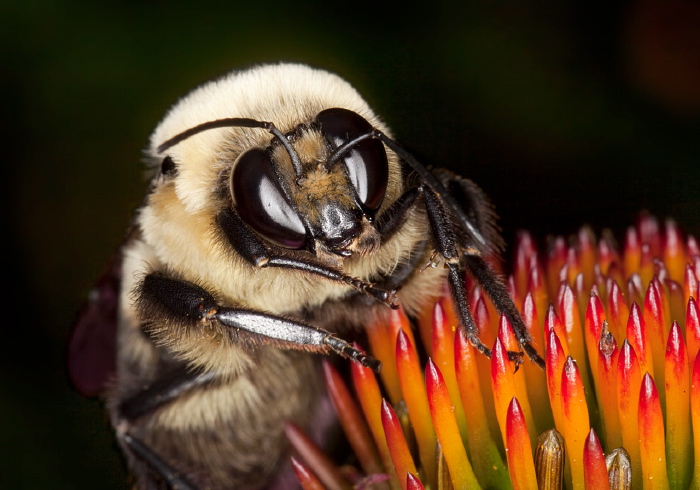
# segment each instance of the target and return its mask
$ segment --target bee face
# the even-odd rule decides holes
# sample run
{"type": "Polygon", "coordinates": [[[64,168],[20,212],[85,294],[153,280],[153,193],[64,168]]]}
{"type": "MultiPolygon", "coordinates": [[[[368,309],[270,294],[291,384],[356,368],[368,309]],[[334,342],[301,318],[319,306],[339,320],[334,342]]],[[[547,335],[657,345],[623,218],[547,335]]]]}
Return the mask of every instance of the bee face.
{"type": "Polygon", "coordinates": [[[268,241],[289,249],[304,249],[348,257],[355,252],[366,254],[379,248],[379,236],[371,224],[385,196],[389,175],[387,155],[380,141],[374,140],[363,141],[346,152],[342,152],[343,145],[372,130],[372,126],[363,118],[352,111],[337,108],[324,110],[315,117],[311,125],[298,126],[285,136],[289,141],[292,152],[278,143],[266,148],[252,148],[242,153],[235,162],[231,173],[230,188],[234,206],[244,221],[268,241]]]}
{"type": "MultiPolygon", "coordinates": [[[[498,244],[491,209],[483,193],[472,183],[441,169],[429,171],[398,145],[358,93],[338,76],[299,65],[270,65],[232,74],[197,89],[174,106],[152,135],[147,153],[154,175],[146,200],[100,294],[76,329],[95,327],[97,317],[116,331],[115,372],[104,371],[102,379],[113,424],[140,488],[197,486],[217,488],[258,488],[272,481],[281,482],[289,451],[282,427],[288,420],[306,428],[324,419],[317,411],[321,389],[314,364],[305,351],[339,355],[377,370],[380,363],[338,336],[340,326],[358,329],[383,317],[399,302],[409,315],[415,314],[449,283],[460,323],[473,345],[487,356],[491,351],[480,341],[466,301],[465,271],[471,274],[509,319],[528,356],[542,362],[530,344],[529,335],[504,287],[481,257],[498,244]],[[446,267],[424,267],[440,259],[446,267]]],[[[74,381],[81,384],[81,373],[74,371],[74,381]]]]}

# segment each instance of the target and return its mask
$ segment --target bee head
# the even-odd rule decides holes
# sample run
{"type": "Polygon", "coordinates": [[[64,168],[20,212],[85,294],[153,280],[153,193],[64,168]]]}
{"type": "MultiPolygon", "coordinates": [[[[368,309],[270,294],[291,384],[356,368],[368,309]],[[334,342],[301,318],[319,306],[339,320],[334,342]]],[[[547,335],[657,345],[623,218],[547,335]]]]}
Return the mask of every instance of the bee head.
{"type": "Polygon", "coordinates": [[[277,135],[267,148],[256,147],[243,152],[235,162],[231,173],[230,190],[236,211],[249,226],[268,241],[290,249],[307,249],[317,252],[323,251],[347,257],[355,253],[365,254],[377,249],[380,237],[372,225],[376,213],[385,197],[389,174],[387,155],[381,142],[367,137],[373,128],[364,118],[347,109],[334,108],[322,111],[309,123],[298,126],[285,135],[277,135]]]}
{"type": "MultiPolygon", "coordinates": [[[[384,201],[389,180],[389,162],[383,144],[373,137],[373,126],[360,115],[348,109],[333,108],[320,111],[313,120],[298,125],[284,135],[272,123],[243,118],[233,118],[210,121],[188,129],[160,145],[158,151],[163,152],[196,134],[212,129],[226,127],[266,128],[273,136],[268,146],[254,146],[240,152],[230,171],[229,190],[232,204],[236,212],[247,225],[268,242],[292,250],[305,249],[317,254],[331,254],[347,258],[356,253],[363,255],[373,252],[379,247],[380,237],[373,224],[377,212],[384,201]]],[[[163,175],[172,172],[166,156],[161,171],[163,175]]]]}

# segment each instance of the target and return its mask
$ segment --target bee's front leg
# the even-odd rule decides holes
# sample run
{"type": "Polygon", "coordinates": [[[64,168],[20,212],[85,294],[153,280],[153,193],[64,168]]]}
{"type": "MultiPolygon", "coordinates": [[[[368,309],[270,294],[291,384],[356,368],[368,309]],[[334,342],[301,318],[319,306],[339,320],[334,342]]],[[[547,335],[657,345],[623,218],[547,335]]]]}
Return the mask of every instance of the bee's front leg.
{"type": "Polygon", "coordinates": [[[203,288],[193,283],[173,278],[161,273],[153,272],[146,276],[138,289],[138,307],[144,316],[146,331],[153,331],[153,326],[164,325],[178,325],[183,328],[195,328],[199,325],[216,322],[238,334],[237,338],[255,344],[268,343],[282,348],[302,350],[325,354],[332,351],[372,369],[378,371],[381,365],[379,361],[352,346],[329,331],[281,316],[242,307],[229,307],[218,304],[214,297],[203,288]]]}
{"type": "Polygon", "coordinates": [[[228,209],[216,216],[218,223],[232,247],[247,261],[257,267],[274,267],[302,271],[340,284],[344,284],[366,295],[374,298],[395,309],[399,307],[396,301],[396,290],[385,290],[377,288],[371,283],[346,275],[341,271],[315,260],[313,256],[301,258],[293,252],[281,252],[272,250],[252,232],[235,211],[228,209]]]}

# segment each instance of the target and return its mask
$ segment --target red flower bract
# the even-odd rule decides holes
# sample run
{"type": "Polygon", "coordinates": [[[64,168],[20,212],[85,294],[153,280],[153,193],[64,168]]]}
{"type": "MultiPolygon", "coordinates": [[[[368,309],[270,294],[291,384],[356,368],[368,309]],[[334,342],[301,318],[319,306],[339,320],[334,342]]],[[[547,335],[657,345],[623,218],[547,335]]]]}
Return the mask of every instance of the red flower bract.
{"type": "MultiPolygon", "coordinates": [[[[371,350],[385,365],[380,384],[372,371],[353,364],[351,369],[357,404],[335,370],[326,364],[326,380],[340,419],[365,474],[384,473],[389,479],[378,484],[398,489],[439,488],[447,481],[455,488],[533,488],[537,482],[555,487],[566,481],[571,488],[687,488],[700,473],[700,393],[700,313],[696,301],[700,270],[700,252],[694,237],[685,238],[672,220],[661,226],[653,217],[645,216],[626,232],[622,249],[617,251],[608,235],[597,241],[589,228],[583,228],[569,246],[562,237],[551,240],[548,253],[540,255],[530,234],[519,234],[512,273],[508,279],[509,290],[547,364],[544,372],[528,361],[518,367],[506,353],[518,349],[508,320],[501,318],[477,285],[469,288],[468,299],[483,342],[494,347],[491,360],[475,352],[456,323],[449,298],[443,297],[421,321],[419,335],[412,335],[411,323],[400,311],[392,317],[391,325],[367,326],[371,350]],[[418,340],[428,343],[423,350],[415,348],[418,340]]],[[[311,489],[312,481],[304,472],[323,471],[296,461],[295,467],[304,485],[311,489]]],[[[366,478],[359,487],[372,486],[366,478]]]]}

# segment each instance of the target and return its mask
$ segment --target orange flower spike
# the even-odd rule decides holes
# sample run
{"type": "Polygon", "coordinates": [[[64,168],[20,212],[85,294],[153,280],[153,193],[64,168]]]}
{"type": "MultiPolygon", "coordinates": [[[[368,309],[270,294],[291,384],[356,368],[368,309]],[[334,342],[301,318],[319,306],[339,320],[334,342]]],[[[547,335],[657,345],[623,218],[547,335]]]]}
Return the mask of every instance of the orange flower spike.
{"type": "Polygon", "coordinates": [[[667,473],[663,415],[657,389],[652,377],[649,373],[646,373],[642,381],[638,411],[638,416],[641,460],[643,483],[645,489],[669,488],[667,473]]]}
{"type": "Polygon", "coordinates": [[[508,295],[511,296],[516,307],[520,309],[522,305],[523,300],[519,293],[516,289],[514,275],[509,275],[506,281],[506,287],[508,295]]]}
{"type": "MultiPolygon", "coordinates": [[[[598,372],[597,373],[598,365],[598,343],[600,340],[602,332],[602,326],[603,322],[606,318],[602,303],[598,295],[592,294],[588,298],[588,303],[585,314],[584,329],[585,340],[590,368],[592,373],[593,381],[597,380],[598,372]]],[[[596,385],[596,393],[599,393],[599,386],[596,385]]]]}
{"type": "MultiPolygon", "coordinates": [[[[479,354],[476,358],[477,369],[483,396],[484,404],[491,429],[496,433],[500,432],[500,427],[497,420],[494,398],[492,395],[491,380],[491,360],[487,357],[479,354]]],[[[496,338],[497,330],[491,328],[491,314],[482,296],[474,306],[474,316],[475,322],[480,333],[480,338],[485,345],[493,345],[496,338]]],[[[501,444],[500,439],[498,444],[501,444]]]]}
{"type": "Polygon", "coordinates": [[[520,297],[524,296],[527,290],[527,286],[532,262],[532,257],[536,257],[536,248],[532,237],[530,233],[526,231],[522,231],[517,233],[516,242],[516,249],[513,273],[515,289],[520,297]]]}
{"type": "MultiPolygon", "coordinates": [[[[539,264],[533,264],[530,270],[527,288],[528,293],[532,294],[537,311],[546,311],[546,308],[549,302],[549,294],[551,294],[547,289],[547,285],[544,280],[543,272],[539,264]]],[[[554,287],[556,287],[557,282],[554,287]]]]}
{"type": "Polygon", "coordinates": [[[389,311],[389,321],[378,328],[372,327],[367,329],[368,338],[371,352],[382,362],[382,368],[380,372],[380,376],[392,403],[398,403],[402,398],[400,385],[396,369],[395,344],[398,333],[402,331],[408,335],[411,343],[415,345],[412,329],[408,319],[402,308],[389,311]]]}
{"type": "MultiPolygon", "coordinates": [[[[352,490],[352,485],[343,475],[340,470],[317,444],[295,424],[287,423],[284,427],[284,432],[294,451],[300,455],[303,460],[307,463],[308,467],[313,473],[318,482],[322,483],[324,488],[331,490],[352,490]]],[[[313,484],[313,479],[308,480],[313,484]]]]}
{"type": "Polygon", "coordinates": [[[693,443],[695,458],[694,465],[693,488],[697,488],[700,484],[700,395],[700,352],[694,358],[693,362],[691,384],[690,392],[691,412],[693,432],[693,443]]]}
{"type": "Polygon", "coordinates": [[[550,338],[548,334],[550,330],[555,332],[561,344],[562,349],[564,350],[565,356],[570,355],[566,332],[563,325],[554,308],[554,305],[550,304],[547,310],[544,323],[545,343],[545,350],[549,347],[548,343],[550,338]]]}
{"type": "Polygon", "coordinates": [[[624,276],[627,277],[638,270],[641,262],[641,244],[640,237],[636,229],[632,227],[629,227],[626,232],[623,256],[623,260],[624,276]]]}
{"type": "Polygon", "coordinates": [[[618,406],[617,391],[617,372],[619,351],[615,339],[611,333],[604,327],[598,346],[597,356],[598,360],[598,376],[596,379],[599,386],[599,404],[602,410],[607,447],[614,448],[622,446],[622,440],[618,406]]]}
{"type": "Polygon", "coordinates": [[[420,480],[414,475],[410,473],[407,475],[406,482],[406,489],[409,490],[425,490],[425,488],[420,480]]]}
{"type": "MultiPolygon", "coordinates": [[[[639,366],[640,372],[649,372],[653,377],[654,373],[654,368],[651,347],[648,338],[648,333],[641,309],[636,302],[631,305],[627,326],[626,337],[634,349],[636,355],[639,362],[639,366]]],[[[664,345],[663,340],[660,345],[664,345]]]]}
{"type": "Polygon", "coordinates": [[[497,320],[500,316],[492,302],[479,285],[475,285],[472,290],[470,304],[473,305],[473,311],[475,316],[481,315],[480,321],[475,320],[480,333],[480,338],[486,345],[490,345],[489,338],[495,339],[498,326],[497,320]],[[477,309],[483,309],[480,311],[477,309]]]}
{"type": "Polygon", "coordinates": [[[492,317],[492,312],[486,302],[486,300],[483,295],[480,295],[477,300],[473,303],[474,319],[476,325],[479,331],[482,342],[486,345],[491,345],[496,337],[497,330],[494,326],[494,320],[492,317]]]}
{"type": "Polygon", "coordinates": [[[690,297],[697,298],[698,296],[698,281],[694,268],[690,264],[686,264],[685,268],[684,279],[684,304],[688,304],[687,303],[690,297]]]}
{"type": "Polygon", "coordinates": [[[448,391],[441,372],[429,358],[426,370],[426,389],[432,420],[450,475],[454,488],[479,488],[479,484],[473,471],[459,433],[448,391]]]}
{"type": "MultiPolygon", "coordinates": [[[[667,311],[666,319],[670,318],[675,320],[684,318],[686,309],[687,301],[685,301],[683,287],[675,281],[668,279],[663,283],[663,287],[659,287],[662,298],[667,298],[664,302],[666,313],[667,311]]],[[[671,322],[667,319],[663,325],[665,335],[667,335],[671,322]]]]}
{"type": "MultiPolygon", "coordinates": [[[[573,284],[572,288],[578,307],[578,313],[585,312],[590,295],[597,287],[600,276],[596,268],[596,272],[594,276],[594,284],[590,287],[586,287],[584,284],[584,277],[582,273],[577,275],[573,284]]],[[[581,324],[585,318],[580,317],[581,324]]]]}
{"type": "Polygon", "coordinates": [[[609,238],[604,235],[604,236],[599,239],[597,249],[598,247],[598,264],[601,274],[607,275],[611,264],[619,261],[619,257],[615,249],[611,246],[609,238]]]}
{"type": "Polygon", "coordinates": [[[579,370],[573,358],[567,357],[562,374],[562,394],[561,399],[563,420],[565,429],[564,436],[572,475],[573,489],[584,489],[583,455],[585,442],[590,429],[590,424],[584,386],[582,382],[579,370]]]}
{"type": "MultiPolygon", "coordinates": [[[[454,345],[455,330],[458,324],[455,318],[449,318],[445,307],[443,301],[440,301],[434,305],[433,313],[432,344],[432,354],[431,358],[438,368],[442,373],[451,398],[461,435],[466,442],[467,436],[466,421],[461,401],[459,387],[457,383],[455,370],[454,345]]],[[[447,306],[451,307],[451,301],[447,306]]]]}
{"type": "MultiPolygon", "coordinates": [[[[499,453],[497,442],[492,437],[482,395],[473,346],[468,341],[465,334],[462,330],[457,330],[455,338],[455,368],[468,428],[467,433],[472,465],[482,484],[488,488],[506,488],[508,481],[508,473],[499,453]]],[[[490,391],[489,398],[493,401],[490,391]]]]}
{"type": "Polygon", "coordinates": [[[678,226],[674,220],[668,219],[665,224],[665,245],[663,248],[663,261],[666,266],[672,280],[679,282],[683,279],[686,262],[686,253],[682,234],[678,226]]]}
{"type": "Polygon", "coordinates": [[[685,330],[690,370],[692,369],[694,360],[700,349],[700,310],[695,299],[694,298],[690,298],[687,305],[685,330]]]}
{"type": "Polygon", "coordinates": [[[509,402],[516,395],[516,391],[513,373],[515,368],[509,360],[506,347],[500,337],[495,342],[492,350],[491,363],[491,382],[497,416],[502,435],[505,435],[505,429],[506,415],[509,402]]]}
{"type": "Polygon", "coordinates": [[[625,338],[627,321],[630,313],[622,291],[616,281],[609,281],[608,294],[607,317],[609,322],[608,327],[613,336],[620,339],[625,338]]]}
{"type": "Polygon", "coordinates": [[[533,340],[533,344],[536,346],[544,346],[544,338],[543,329],[540,325],[538,314],[539,310],[538,310],[533,297],[529,291],[523,301],[522,314],[522,318],[533,340]]]}
{"type": "Polygon", "coordinates": [[[506,440],[508,468],[511,479],[513,490],[524,490],[537,488],[537,481],[533,457],[532,447],[524,414],[516,397],[513,397],[508,407],[506,417],[506,427],[505,436],[506,440]]]}
{"type": "MultiPolygon", "coordinates": [[[[567,338],[570,354],[579,364],[583,372],[588,373],[586,350],[584,338],[584,332],[581,323],[581,319],[577,302],[572,289],[567,283],[563,287],[559,302],[558,309],[561,322],[567,334],[567,338]]],[[[586,373],[584,383],[587,389],[591,389],[592,385],[586,373]]]]}
{"type": "MultiPolygon", "coordinates": [[[[536,430],[540,432],[553,426],[553,420],[547,394],[546,374],[540,369],[524,369],[527,387],[528,396],[533,414],[536,414],[536,430]]],[[[533,342],[536,347],[544,346],[544,340],[542,328],[540,327],[537,312],[532,295],[528,293],[523,303],[523,320],[533,338],[533,342]]]]}
{"type": "Polygon", "coordinates": [[[566,266],[562,268],[559,278],[559,283],[564,282],[568,284],[572,284],[578,274],[582,273],[581,266],[579,262],[579,258],[576,248],[570,247],[567,253],[567,259],[566,266]]]}
{"type": "Polygon", "coordinates": [[[644,292],[645,289],[642,283],[641,276],[635,273],[630,276],[627,282],[627,291],[626,296],[627,304],[631,305],[636,302],[638,304],[643,304],[644,292]]]}
{"type": "Polygon", "coordinates": [[[590,290],[594,281],[594,274],[596,262],[596,255],[595,236],[590,227],[585,226],[580,229],[578,234],[577,257],[580,271],[584,276],[584,282],[585,288],[590,290]]]}
{"type": "MultiPolygon", "coordinates": [[[[546,269],[546,274],[547,284],[549,287],[548,296],[553,298],[556,294],[558,286],[560,282],[560,275],[563,268],[567,265],[568,255],[568,248],[565,240],[563,237],[559,236],[551,243],[547,258],[546,269]]],[[[539,311],[545,311],[542,307],[539,311]]],[[[546,303],[543,307],[546,308],[546,303]]],[[[538,307],[543,305],[538,305],[538,307]]]]}
{"type": "Polygon", "coordinates": [[[397,369],[405,402],[408,410],[410,420],[416,437],[421,463],[431,482],[436,478],[435,456],[436,452],[436,434],[431,419],[429,404],[425,394],[425,385],[422,372],[416,351],[408,336],[402,330],[397,337],[396,348],[397,369]]]}
{"type": "MultiPolygon", "coordinates": [[[[511,364],[513,384],[515,391],[515,396],[522,401],[521,405],[526,415],[528,427],[530,428],[530,436],[534,444],[538,435],[534,421],[527,393],[527,384],[524,372],[526,369],[515,369],[515,365],[511,364]]],[[[501,341],[503,348],[507,351],[517,351],[519,347],[514,335],[510,321],[505,316],[501,316],[498,336],[501,341]]],[[[511,402],[508,398],[507,403],[511,402]]]]}
{"type": "Polygon", "coordinates": [[[294,472],[303,490],[325,490],[325,487],[321,483],[309,469],[309,468],[299,462],[296,458],[292,457],[291,460],[294,472]]]}
{"type": "Polygon", "coordinates": [[[648,285],[656,271],[655,270],[655,262],[654,258],[655,256],[652,252],[652,248],[648,243],[643,243],[641,249],[641,256],[639,269],[637,271],[640,276],[645,287],[648,285]]]}
{"type": "Polygon", "coordinates": [[[587,490],[605,490],[610,488],[605,458],[600,442],[593,428],[591,428],[585,442],[583,456],[584,480],[584,488],[587,490]]]}
{"type": "Polygon", "coordinates": [[[649,214],[645,214],[640,217],[638,224],[638,227],[641,243],[645,243],[649,244],[651,253],[654,256],[660,256],[662,246],[660,228],[658,220],[653,216],[649,214]]]}
{"type": "Polygon", "coordinates": [[[617,377],[618,411],[621,428],[623,446],[629,453],[632,464],[633,488],[637,488],[641,481],[640,453],[639,442],[638,410],[641,381],[640,368],[636,352],[626,338],[619,352],[618,360],[617,377]]]}
{"type": "Polygon", "coordinates": [[[399,483],[401,484],[403,490],[406,490],[406,476],[410,473],[417,474],[417,470],[414,462],[409,450],[408,445],[399,420],[394,410],[388,402],[383,398],[381,406],[381,418],[386,440],[399,483]]]}
{"type": "MultiPolygon", "coordinates": [[[[664,305],[664,298],[663,287],[656,276],[650,283],[643,304],[643,318],[646,328],[647,346],[652,359],[654,371],[649,370],[653,377],[655,372],[660,380],[665,360],[665,354],[662,348],[666,343],[667,334],[665,325],[667,324],[668,313],[664,305]]],[[[665,393],[661,394],[662,400],[662,405],[664,407],[665,393]]]]}
{"type": "Polygon", "coordinates": [[[357,396],[377,447],[384,467],[389,474],[393,474],[393,465],[387,444],[381,420],[381,402],[382,398],[377,380],[372,370],[362,366],[358,363],[350,362],[351,375],[357,396]]]}
{"type": "MultiPolygon", "coordinates": [[[[674,293],[675,288],[680,290],[680,286],[674,281],[668,278],[662,281],[659,276],[655,275],[652,279],[649,286],[654,288],[654,294],[658,303],[658,308],[660,312],[659,316],[661,323],[663,335],[664,339],[665,339],[670,329],[671,323],[670,318],[672,317],[670,308],[671,300],[670,296],[674,293]]],[[[682,303],[682,312],[685,313],[685,303],[682,303]]],[[[682,290],[679,297],[679,301],[682,302],[682,290]]]]}
{"type": "Polygon", "coordinates": [[[443,283],[441,296],[434,302],[432,302],[425,306],[418,315],[417,321],[421,345],[425,348],[427,356],[432,356],[432,343],[433,327],[434,305],[437,302],[441,302],[444,310],[451,318],[455,318],[454,324],[458,323],[454,314],[451,297],[451,293],[447,281],[443,283]]]}
{"type": "Polygon", "coordinates": [[[688,235],[686,241],[686,261],[690,261],[692,257],[700,255],[700,246],[697,241],[695,237],[691,235],[688,235]]]}
{"type": "Polygon", "coordinates": [[[545,357],[548,394],[549,400],[553,415],[555,426],[560,433],[564,435],[564,428],[561,399],[561,383],[564,366],[567,357],[563,349],[559,338],[554,330],[550,330],[548,335],[549,339],[545,357]]]}
{"type": "Polygon", "coordinates": [[[688,429],[691,425],[689,388],[690,384],[690,375],[688,357],[684,339],[679,325],[674,322],[669,334],[666,350],[665,361],[666,428],[668,468],[669,479],[673,488],[688,488],[692,474],[692,448],[691,433],[688,429]]]}
{"type": "Polygon", "coordinates": [[[350,392],[339,373],[325,358],[322,364],[327,390],[337,413],[340,423],[354,453],[357,457],[363,470],[367,474],[374,474],[383,472],[380,457],[366,421],[350,392]]]}

